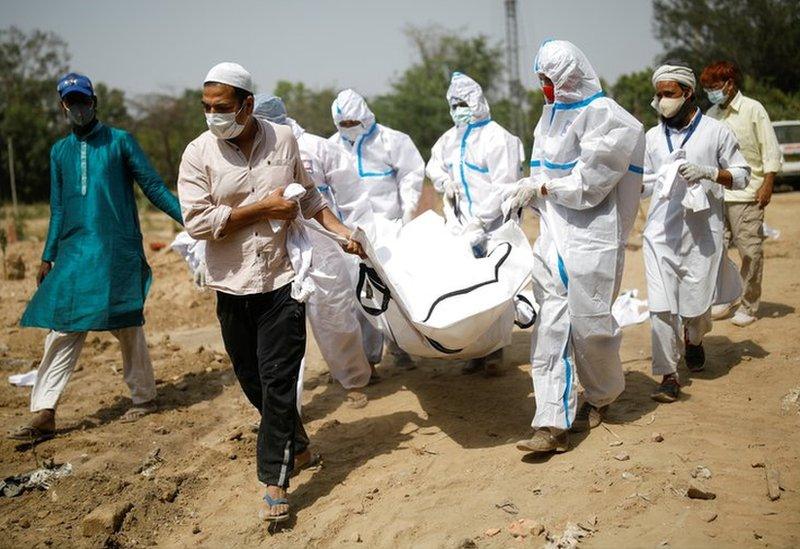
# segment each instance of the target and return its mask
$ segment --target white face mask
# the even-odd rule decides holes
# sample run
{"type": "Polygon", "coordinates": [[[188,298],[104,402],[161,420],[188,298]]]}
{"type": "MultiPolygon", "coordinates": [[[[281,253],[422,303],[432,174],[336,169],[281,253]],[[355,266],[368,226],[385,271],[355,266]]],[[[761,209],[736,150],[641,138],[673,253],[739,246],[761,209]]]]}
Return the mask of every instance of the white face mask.
{"type": "Polygon", "coordinates": [[[706,89],[705,91],[709,100],[712,104],[719,105],[723,104],[728,98],[725,92],[725,87],[723,84],[723,87],[717,90],[712,90],[706,89]]]}
{"type": "Polygon", "coordinates": [[[470,123],[472,118],[471,111],[470,107],[458,106],[451,109],[450,113],[453,121],[456,126],[462,126],[466,125],[470,123]]]}
{"type": "Polygon", "coordinates": [[[363,127],[360,123],[359,125],[350,127],[345,127],[339,126],[338,129],[339,133],[346,139],[351,142],[355,142],[362,133],[363,131],[363,127]]]}
{"type": "Polygon", "coordinates": [[[245,105],[243,104],[239,111],[228,113],[206,113],[205,115],[207,124],[209,129],[213,135],[220,139],[232,139],[238,137],[244,129],[246,125],[240,124],[236,121],[236,117],[241,112],[245,105]]]}
{"type": "Polygon", "coordinates": [[[676,115],[686,101],[686,97],[682,96],[678,98],[670,98],[666,97],[658,98],[656,96],[651,104],[656,111],[663,117],[669,119],[676,115]]]}

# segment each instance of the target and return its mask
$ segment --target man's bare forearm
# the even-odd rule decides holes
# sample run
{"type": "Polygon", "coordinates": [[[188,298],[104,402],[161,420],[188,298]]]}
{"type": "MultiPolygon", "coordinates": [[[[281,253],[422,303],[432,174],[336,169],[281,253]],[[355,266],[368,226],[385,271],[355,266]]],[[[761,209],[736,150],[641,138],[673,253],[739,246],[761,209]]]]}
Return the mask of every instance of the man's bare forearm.
{"type": "Polygon", "coordinates": [[[723,169],[719,169],[718,172],[717,183],[728,189],[732,188],[733,181],[733,177],[730,171],[723,169]]]}
{"type": "Polygon", "coordinates": [[[267,216],[267,209],[263,203],[259,202],[249,205],[236,208],[232,210],[230,215],[219,236],[223,237],[235,231],[259,221],[265,220],[267,216]]]}
{"type": "Polygon", "coordinates": [[[339,221],[339,220],[329,208],[325,207],[313,217],[314,219],[322,225],[326,229],[337,234],[349,239],[352,233],[350,229],[339,221]]]}

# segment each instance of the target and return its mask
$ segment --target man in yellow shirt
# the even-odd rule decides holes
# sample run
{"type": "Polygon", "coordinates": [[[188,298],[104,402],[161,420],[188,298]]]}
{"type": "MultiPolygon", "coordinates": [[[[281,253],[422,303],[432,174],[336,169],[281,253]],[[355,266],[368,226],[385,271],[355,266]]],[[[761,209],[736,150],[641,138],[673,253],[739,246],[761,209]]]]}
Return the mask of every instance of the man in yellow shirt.
{"type": "MultiPolygon", "coordinates": [[[[750,183],[742,190],[725,189],[725,242],[735,244],[741,258],[741,274],[744,284],[742,300],[731,321],[735,325],[743,327],[755,322],[761,294],[763,263],[763,231],[764,209],[770,202],[774,179],[781,166],[781,155],[778,142],[768,114],[761,103],[743,95],[739,89],[741,74],[735,64],[724,60],[707,66],[701,74],[700,80],[713,106],[708,110],[707,115],[724,122],[732,130],[739,142],[741,151],[751,169],[750,183]]],[[[724,318],[734,309],[735,303],[713,307],[714,318],[724,318]]]]}

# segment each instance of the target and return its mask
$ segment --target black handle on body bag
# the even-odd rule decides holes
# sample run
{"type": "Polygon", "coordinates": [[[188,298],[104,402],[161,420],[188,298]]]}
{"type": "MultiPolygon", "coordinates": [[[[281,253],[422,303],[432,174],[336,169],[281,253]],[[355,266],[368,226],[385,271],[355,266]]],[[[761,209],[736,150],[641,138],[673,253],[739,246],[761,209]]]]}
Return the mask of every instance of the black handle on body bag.
{"type": "MultiPolygon", "coordinates": [[[[360,263],[359,268],[359,275],[356,290],[357,298],[361,306],[365,312],[372,316],[378,316],[384,313],[388,308],[390,298],[391,294],[388,288],[374,269],[369,267],[364,263],[360,263]],[[370,285],[382,294],[382,298],[380,308],[375,308],[365,304],[362,298],[362,293],[367,279],[369,279],[370,285]]],[[[366,297],[370,298],[371,294],[366,297]]]]}

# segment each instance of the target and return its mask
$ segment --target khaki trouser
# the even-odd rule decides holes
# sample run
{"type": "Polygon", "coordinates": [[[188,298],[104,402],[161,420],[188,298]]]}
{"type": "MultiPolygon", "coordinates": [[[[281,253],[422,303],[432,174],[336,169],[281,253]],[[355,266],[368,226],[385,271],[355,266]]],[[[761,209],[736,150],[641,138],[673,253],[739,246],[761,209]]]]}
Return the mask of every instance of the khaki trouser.
{"type": "MultiPolygon", "coordinates": [[[[31,411],[35,412],[46,409],[54,409],[70,378],[81,352],[87,332],[63,332],[51,331],[46,338],[43,358],[38,369],[37,378],[31,394],[31,411]]],[[[130,389],[132,401],[136,405],[150,401],[156,397],[156,386],[144,332],[142,327],[132,327],[110,331],[120,341],[123,363],[123,379],[130,389]]]]}
{"type": "Polygon", "coordinates": [[[743,281],[742,305],[747,313],[753,316],[757,313],[760,301],[764,259],[763,252],[764,235],[763,230],[764,210],[755,202],[738,203],[732,202],[725,202],[725,243],[726,249],[731,243],[737,248],[741,259],[741,269],[740,273],[743,281]]]}

